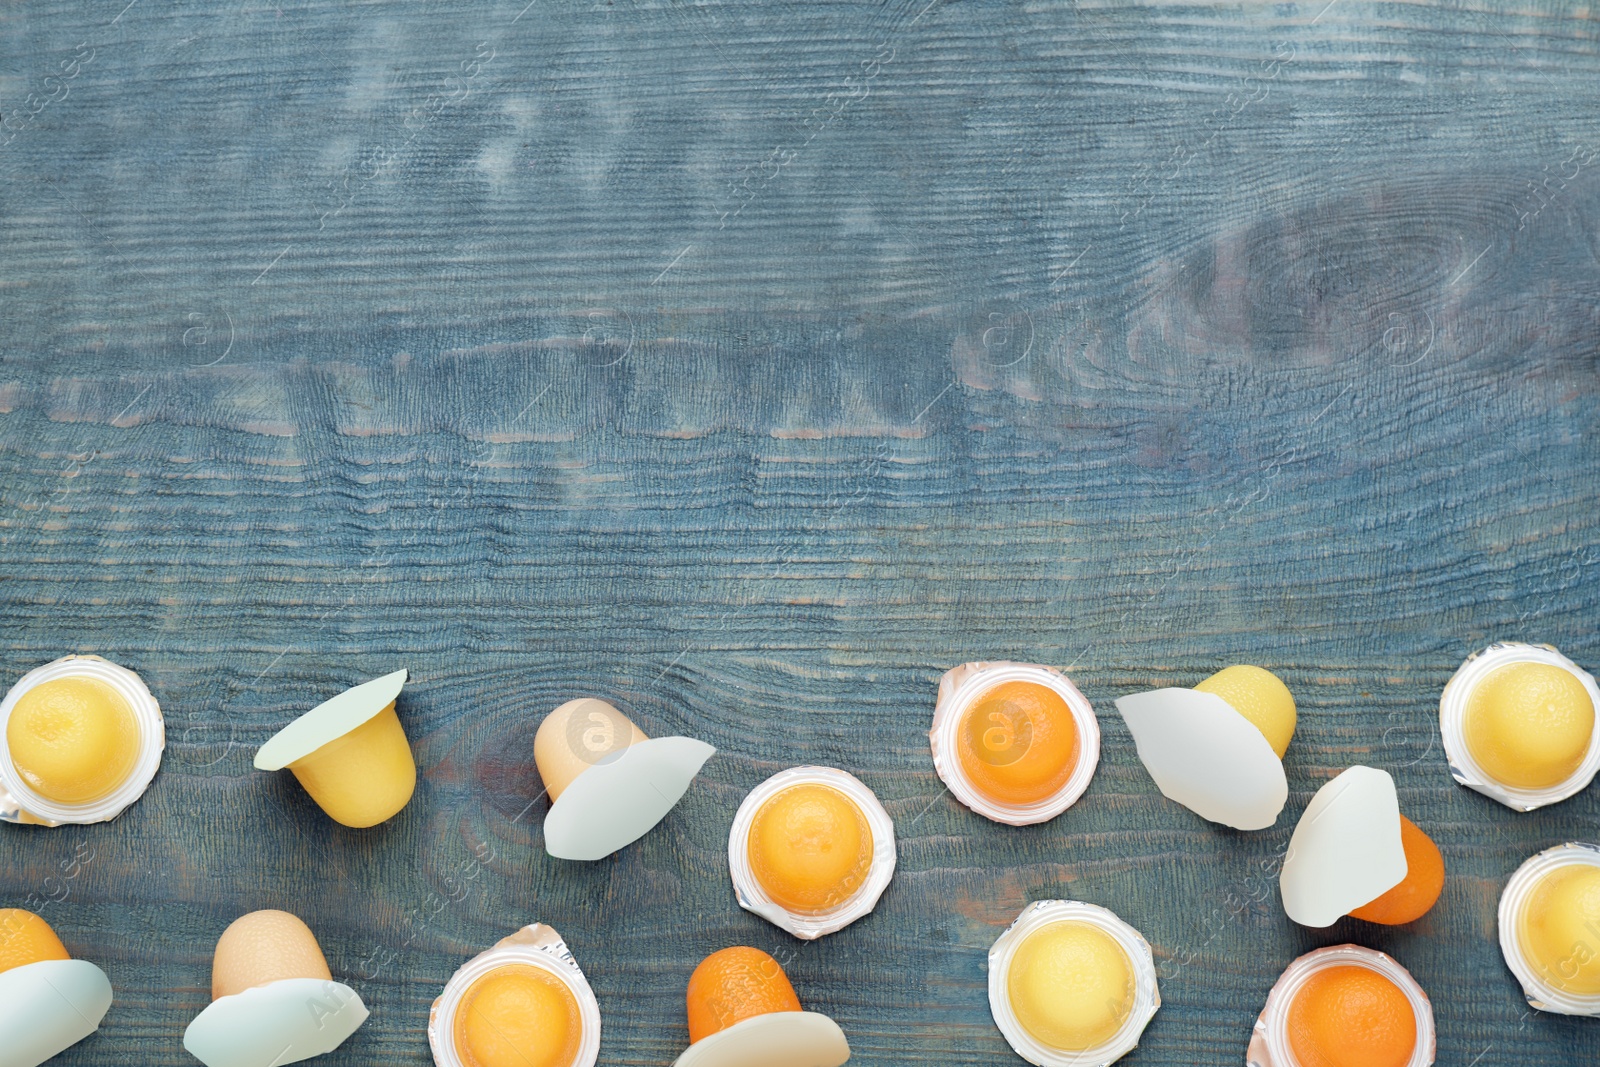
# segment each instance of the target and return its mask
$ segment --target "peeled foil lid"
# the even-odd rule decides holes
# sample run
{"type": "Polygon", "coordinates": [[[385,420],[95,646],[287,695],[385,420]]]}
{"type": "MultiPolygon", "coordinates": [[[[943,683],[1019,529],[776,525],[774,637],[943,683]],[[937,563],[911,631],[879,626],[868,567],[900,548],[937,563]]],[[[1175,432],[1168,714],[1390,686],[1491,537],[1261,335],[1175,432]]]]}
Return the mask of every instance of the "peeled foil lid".
{"type": "Polygon", "coordinates": [[[112,1003],[112,987],[102,969],[84,960],[42,960],[0,973],[0,1067],[36,1067],[94,1033],[112,1003]]]}
{"type": "Polygon", "coordinates": [[[253,762],[257,769],[271,771],[280,770],[369,721],[396,700],[408,678],[408,671],[402,669],[350,688],[325,701],[286,725],[258,749],[253,762]]]}
{"type": "Polygon", "coordinates": [[[713,746],[688,737],[666,737],[635,743],[610,755],[581,772],[553,803],[543,823],[547,854],[560,859],[587,861],[601,860],[644,836],[662,820],[682,798],[706,761],[716,752],[713,746]]]}
{"type": "Polygon", "coordinates": [[[164,721],[158,703],[137,673],[96,655],[68,655],[28,672],[13,685],[0,703],[0,821],[53,827],[69,824],[90,824],[111,821],[143,795],[157,772],[165,745],[164,721]],[[67,677],[91,677],[112,687],[125,699],[140,724],[141,750],[127,779],[107,796],[84,804],[64,804],[41,797],[28,787],[14,768],[7,745],[5,726],[17,702],[29,690],[42,683],[67,677]]]}
{"type": "Polygon", "coordinates": [[[183,1047],[208,1067],[279,1067],[333,1051],[358,1029],[370,1014],[358,994],[343,983],[313,978],[283,979],[215,1000],[191,1022],[184,1036],[183,1047]]]}
{"type": "Polygon", "coordinates": [[[851,1052],[843,1031],[831,1018],[816,1012],[776,1012],[746,1019],[695,1042],[674,1062],[674,1067],[839,1067],[850,1059],[851,1052]]]}
{"type": "Polygon", "coordinates": [[[1360,765],[1351,767],[1319,789],[1301,817],[1290,840],[1280,875],[1280,887],[1286,913],[1294,922],[1311,927],[1325,927],[1382,895],[1405,879],[1408,867],[1402,845],[1399,806],[1393,779],[1387,772],[1360,765]]]}
{"type": "Polygon", "coordinates": [[[1272,827],[1287,800],[1288,790],[1283,764],[1260,730],[1218,695],[1182,688],[1168,688],[1123,696],[1114,701],[1136,742],[1138,756],[1163,794],[1209,821],[1248,831],[1272,827]]]}
{"type": "Polygon", "coordinates": [[[479,978],[502,966],[524,964],[541,968],[557,976],[573,994],[579,1008],[582,1030],[579,1052],[570,1067],[593,1067],[598,1057],[601,1032],[601,1019],[597,1000],[574,956],[560,935],[549,925],[535,923],[523,927],[467,961],[452,976],[430,1008],[427,1035],[436,1067],[465,1067],[455,1049],[453,1034],[455,1012],[463,996],[479,978]]]}

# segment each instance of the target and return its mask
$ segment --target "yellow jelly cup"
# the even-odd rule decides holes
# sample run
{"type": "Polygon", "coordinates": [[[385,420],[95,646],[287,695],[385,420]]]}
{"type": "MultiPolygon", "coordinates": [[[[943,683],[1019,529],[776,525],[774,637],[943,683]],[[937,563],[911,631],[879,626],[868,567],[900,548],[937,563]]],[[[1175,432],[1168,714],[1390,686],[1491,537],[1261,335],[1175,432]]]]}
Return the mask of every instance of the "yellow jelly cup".
{"type": "Polygon", "coordinates": [[[1384,953],[1351,943],[1312,951],[1292,961],[1271,989],[1262,1011],[1253,1029],[1247,1052],[1247,1063],[1252,1067],[1302,1067],[1301,1061],[1295,1057],[1289,1034],[1290,1006],[1309,979],[1326,970],[1346,966],[1359,966],[1378,973],[1393,983],[1405,996],[1415,1013],[1416,1043],[1408,1067],[1430,1067],[1436,1055],[1436,1034],[1430,999],[1406,968],[1384,953]]]}
{"type": "MultiPolygon", "coordinates": [[[[1577,1016],[1600,1016],[1600,995],[1587,995],[1557,988],[1541,971],[1522,938],[1522,920],[1530,899],[1546,877],[1558,871],[1576,866],[1600,867],[1600,845],[1570,842],[1541,852],[1524,862],[1511,877],[1502,893],[1497,911],[1499,942],[1507,965],[1519,981],[1529,1004],[1538,1010],[1577,1016]]],[[[1576,945],[1574,949],[1590,955],[1600,952],[1600,935],[1596,935],[1587,943],[1576,945]]]]}
{"type": "Polygon", "coordinates": [[[1017,1054],[1038,1067],[1082,1067],[1112,1063],[1136,1047],[1143,1032],[1161,1004],[1151,946],[1139,932],[1108,909],[1084,902],[1063,900],[1041,900],[1029,904],[990,948],[988,990],[991,1014],[998,1029],[1017,1054]],[[1044,1043],[1027,1029],[1011,1002],[1010,975],[1013,959],[1032,934],[1060,922],[1080,923],[1108,936],[1124,953],[1134,982],[1133,997],[1127,1015],[1115,1032],[1098,1046],[1067,1051],[1044,1043]]]}
{"type": "Polygon", "coordinates": [[[1441,733],[1451,775],[1458,782],[1515,810],[1525,812],[1567,799],[1586,788],[1600,770],[1600,723],[1592,731],[1588,747],[1576,769],[1562,781],[1545,788],[1521,787],[1498,780],[1474,758],[1466,736],[1467,713],[1474,689],[1498,669],[1515,664],[1540,664],[1556,667],[1575,676],[1600,715],[1600,692],[1594,677],[1551,646],[1512,642],[1494,644],[1470,656],[1445,685],[1440,702],[1441,733]]]}
{"type": "Polygon", "coordinates": [[[427,1033],[436,1067],[468,1067],[456,1045],[456,1016],[469,992],[479,980],[504,967],[518,965],[533,967],[552,975],[564,985],[577,1003],[581,1026],[578,1048],[569,1067],[592,1067],[597,1062],[601,1035],[601,1020],[597,998],[569,948],[554,929],[544,924],[535,923],[518,930],[462,965],[449,980],[430,1010],[427,1033]]]}
{"type": "Polygon", "coordinates": [[[100,657],[69,655],[28,672],[8,691],[0,705],[0,820],[46,826],[97,823],[111,820],[142,796],[157,772],[165,745],[164,723],[158,702],[136,673],[100,657]],[[68,678],[91,679],[111,688],[130,710],[138,733],[132,765],[120,783],[103,796],[77,804],[48,798],[30,787],[15,763],[7,741],[7,729],[13,712],[24,695],[41,684],[68,678]]]}
{"type": "Polygon", "coordinates": [[[287,767],[321,808],[338,823],[355,828],[373,827],[400,812],[414,793],[417,775],[415,761],[394,705],[408,675],[400,670],[347,690],[296,719],[261,746],[254,759],[254,767],[272,772],[287,767]]]}

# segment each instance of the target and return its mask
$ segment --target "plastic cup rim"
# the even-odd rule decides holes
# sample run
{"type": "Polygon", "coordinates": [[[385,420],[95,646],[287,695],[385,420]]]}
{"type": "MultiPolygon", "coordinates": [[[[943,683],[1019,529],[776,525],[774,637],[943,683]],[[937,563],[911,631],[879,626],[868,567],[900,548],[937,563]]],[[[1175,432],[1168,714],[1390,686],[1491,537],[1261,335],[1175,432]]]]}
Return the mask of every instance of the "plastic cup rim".
{"type": "Polygon", "coordinates": [[[1141,933],[1110,910],[1094,904],[1067,900],[1043,900],[1030,903],[990,948],[988,990],[992,1019],[1015,1052],[1038,1067],[1102,1067],[1119,1059],[1134,1048],[1161,1003],[1152,949],[1141,933]],[[1078,1051],[1056,1049],[1039,1041],[1022,1026],[1010,1003],[1008,988],[1009,969],[1015,953],[1028,936],[1040,928],[1062,921],[1082,922],[1110,935],[1124,952],[1135,975],[1134,1002],[1127,1019],[1112,1037],[1097,1047],[1078,1051]]]}
{"type": "Polygon", "coordinates": [[[1072,807],[1088,788],[1100,760],[1100,728],[1091,703],[1065,674],[1043,665],[1001,662],[976,669],[937,705],[929,737],[936,771],[958,800],[973,811],[993,821],[1018,826],[1048,822],[1072,807]],[[1069,708],[1079,733],[1079,756],[1072,775],[1054,794],[1030,804],[1007,804],[984,795],[970,780],[956,755],[961,716],[973,702],[990,689],[1010,681],[1024,681],[1045,686],[1060,695],[1069,708]]]}

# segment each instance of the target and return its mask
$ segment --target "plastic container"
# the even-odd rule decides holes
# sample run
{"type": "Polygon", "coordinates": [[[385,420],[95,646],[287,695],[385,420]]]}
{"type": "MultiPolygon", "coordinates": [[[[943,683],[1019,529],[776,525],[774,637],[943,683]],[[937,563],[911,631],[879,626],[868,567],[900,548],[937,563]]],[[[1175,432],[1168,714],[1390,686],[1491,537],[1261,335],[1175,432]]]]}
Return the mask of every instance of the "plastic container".
{"type": "Polygon", "coordinates": [[[1431,1001],[1406,968],[1384,953],[1352,944],[1346,944],[1316,950],[1299,957],[1286,968],[1269,993],[1266,1003],[1254,1027],[1247,1053],[1246,1067],[1305,1067],[1294,1055],[1288,1036],[1289,1007],[1306,982],[1317,973],[1336,967],[1354,965],[1373,970],[1392,981],[1404,994],[1415,1011],[1416,1045],[1407,1067],[1430,1067],[1436,1055],[1436,1040],[1431,1001]]]}
{"type": "Polygon", "coordinates": [[[164,723],[159,704],[136,673],[100,657],[69,655],[28,672],[12,686],[0,703],[0,820],[48,826],[97,823],[112,820],[144,794],[157,772],[165,745],[164,723]],[[127,778],[106,796],[80,804],[61,803],[40,795],[27,785],[13,763],[6,738],[11,713],[23,695],[41,683],[69,677],[90,677],[109,685],[128,703],[139,730],[139,750],[127,778]]]}
{"type": "Polygon", "coordinates": [[[579,1051],[571,1067],[593,1067],[598,1057],[601,1033],[601,1019],[597,999],[570,950],[557,932],[549,926],[536,923],[524,927],[462,965],[449,980],[431,1008],[426,1032],[436,1067],[465,1067],[454,1042],[455,1014],[464,996],[479,979],[505,965],[520,964],[540,968],[557,977],[572,993],[578,1005],[582,1029],[579,1051]]]}
{"type": "Polygon", "coordinates": [[[1048,822],[1072,806],[1088,788],[1100,759],[1100,731],[1092,705],[1064,674],[1048,666],[1001,661],[968,663],[946,672],[942,678],[929,738],[936,771],[958,800],[973,811],[996,822],[1016,826],[1048,822]],[[1038,684],[1058,693],[1070,710],[1078,731],[1077,765],[1064,785],[1050,796],[1032,804],[1011,805],[984,795],[968,778],[957,755],[958,736],[962,715],[973,702],[998,685],[1017,681],[1038,684]]]}
{"type": "Polygon", "coordinates": [[[891,880],[897,863],[893,821],[871,790],[863,782],[843,770],[818,766],[801,766],[777,773],[752,790],[737,809],[730,833],[728,851],[730,872],[740,907],[759,915],[802,940],[812,940],[839,930],[871,912],[891,880]],[[791,912],[770,898],[755,876],[749,857],[749,834],[756,815],[765,802],[789,787],[807,784],[829,786],[845,794],[860,808],[870,826],[873,838],[873,853],[867,874],[855,890],[828,909],[814,913],[791,912]]]}
{"type": "Polygon", "coordinates": [[[1540,852],[1523,863],[1511,877],[1502,893],[1497,912],[1499,940],[1502,952],[1508,966],[1520,983],[1529,1004],[1539,1010],[1575,1016],[1600,1016],[1600,995],[1584,995],[1561,990],[1547,981],[1526,954],[1520,941],[1521,917],[1532,893],[1545,876],[1558,869],[1573,865],[1600,866],[1600,845],[1571,842],[1540,852]]]}
{"type": "Polygon", "coordinates": [[[988,988],[991,1013],[998,1028],[1016,1053],[1038,1067],[1101,1067],[1114,1062],[1136,1047],[1144,1030],[1161,1004],[1151,946],[1139,932],[1108,909],[1079,901],[1045,900],[1031,903],[996,941],[990,950],[988,988]],[[1061,920],[1084,923],[1108,934],[1126,953],[1135,979],[1134,1003],[1127,1018],[1117,1032],[1101,1046],[1079,1051],[1060,1050],[1041,1043],[1022,1026],[1010,1003],[1008,987],[1010,964],[1017,950],[1032,932],[1061,920]]]}
{"type": "Polygon", "coordinates": [[[1550,646],[1503,641],[1470,655],[1445,686],[1440,701],[1441,734],[1452,777],[1458,782],[1515,810],[1525,812],[1567,799],[1588,786],[1600,769],[1600,723],[1592,733],[1587,753],[1574,773],[1558,784],[1542,789],[1522,788],[1497,781],[1474,760],[1465,739],[1466,712],[1473,689],[1497,668],[1516,663],[1539,663],[1559,667],[1573,674],[1582,684],[1600,717],[1600,691],[1594,677],[1550,646]]]}

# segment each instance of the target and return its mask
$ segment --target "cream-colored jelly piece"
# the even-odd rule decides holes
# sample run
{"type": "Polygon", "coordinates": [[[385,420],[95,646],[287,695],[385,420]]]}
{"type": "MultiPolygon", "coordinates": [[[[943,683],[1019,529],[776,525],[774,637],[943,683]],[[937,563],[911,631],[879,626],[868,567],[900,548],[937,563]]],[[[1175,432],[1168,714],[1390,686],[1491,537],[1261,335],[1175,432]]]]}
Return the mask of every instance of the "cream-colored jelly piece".
{"type": "Polygon", "coordinates": [[[1402,844],[1399,807],[1394,783],[1388,772],[1360,765],[1351,767],[1320,788],[1300,818],[1290,841],[1279,878],[1285,911],[1294,922],[1311,927],[1327,927],[1351,911],[1369,903],[1404,880],[1408,867],[1402,844]]]}
{"type": "Polygon", "coordinates": [[[253,764],[259,769],[275,771],[287,766],[322,809],[339,823],[358,828],[373,826],[397,814],[409,801],[415,789],[417,766],[393,705],[408,676],[403,669],[347,690],[292,721],[258,750],[253,764]]]}
{"type": "Polygon", "coordinates": [[[666,816],[687,791],[695,776],[715,751],[712,745],[682,736],[651,740],[613,705],[595,698],[580,698],[557,707],[541,724],[535,738],[535,760],[553,803],[543,823],[547,854],[561,859],[590,861],[602,859],[644,836],[666,816]]]}
{"type": "Polygon", "coordinates": [[[137,673],[94,655],[68,655],[30,671],[14,684],[0,703],[0,821],[53,827],[68,824],[90,824],[112,820],[143,795],[157,772],[165,746],[164,721],[158,703],[137,673]],[[49,800],[30,789],[13,765],[6,740],[6,725],[18,701],[30,690],[43,683],[59,679],[86,676],[109,685],[126,701],[139,725],[140,750],[133,767],[121,784],[105,796],[83,804],[70,804],[49,800]]]}
{"type": "Polygon", "coordinates": [[[112,988],[103,970],[84,960],[47,960],[25,965],[0,973],[0,1067],[36,1067],[94,1033],[112,1003],[112,988]]]}
{"type": "Polygon", "coordinates": [[[1287,799],[1288,789],[1282,762],[1259,729],[1218,695],[1181,688],[1168,688],[1120,697],[1114,702],[1134,737],[1138,755],[1163,795],[1208,820],[1242,830],[1258,830],[1273,826],[1287,799]]]}
{"type": "Polygon", "coordinates": [[[545,924],[533,923],[520,929],[463,964],[448,981],[443,991],[431,1006],[427,1028],[428,1039],[436,1067],[465,1067],[455,1047],[454,1034],[455,1014],[464,996],[479,979],[504,966],[516,964],[530,965],[552,973],[572,992],[579,1008],[582,1031],[579,1051],[571,1067],[593,1067],[598,1058],[601,1033],[601,1020],[597,998],[572,953],[557,931],[545,924]]]}
{"type": "Polygon", "coordinates": [[[331,1052],[359,1028],[370,1014],[356,991],[339,982],[310,978],[283,979],[213,1001],[186,1029],[182,1046],[208,1067],[276,1067],[331,1052]]]}
{"type": "Polygon", "coordinates": [[[695,1042],[674,1062],[674,1067],[840,1067],[849,1060],[851,1054],[847,1039],[839,1026],[829,1017],[820,1013],[788,1011],[765,1014],[746,1019],[695,1042]]]}

